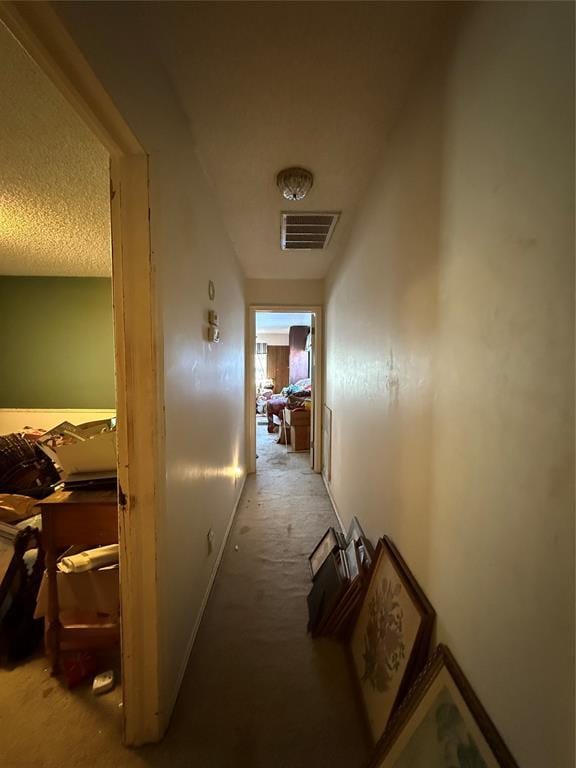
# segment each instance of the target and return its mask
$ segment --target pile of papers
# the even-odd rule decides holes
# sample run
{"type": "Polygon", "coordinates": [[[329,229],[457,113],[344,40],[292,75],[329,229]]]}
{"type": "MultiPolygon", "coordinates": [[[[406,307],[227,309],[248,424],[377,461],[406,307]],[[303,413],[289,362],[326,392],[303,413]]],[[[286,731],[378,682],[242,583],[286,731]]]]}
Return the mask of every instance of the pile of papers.
{"type": "Polygon", "coordinates": [[[68,422],[63,422],[40,437],[36,442],[39,446],[60,470],[61,477],[67,489],[115,485],[117,470],[115,418],[78,426],[68,422]]]}

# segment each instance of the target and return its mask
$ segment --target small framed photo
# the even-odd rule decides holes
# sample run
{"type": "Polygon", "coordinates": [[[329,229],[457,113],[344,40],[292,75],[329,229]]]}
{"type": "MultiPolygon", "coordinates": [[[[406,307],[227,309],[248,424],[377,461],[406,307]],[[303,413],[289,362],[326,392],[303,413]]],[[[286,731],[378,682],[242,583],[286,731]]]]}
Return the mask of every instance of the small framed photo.
{"type": "Polygon", "coordinates": [[[344,639],[348,633],[355,614],[360,604],[365,580],[360,564],[356,542],[352,541],[341,553],[346,564],[347,578],[347,588],[331,617],[327,625],[327,632],[332,635],[344,639]]]}
{"type": "Polygon", "coordinates": [[[377,742],[384,732],[392,714],[401,702],[424,665],[428,656],[435,617],[435,612],[391,540],[386,537],[379,541],[372,565],[369,582],[350,639],[350,651],[373,740],[377,742]]]}
{"type": "Polygon", "coordinates": [[[360,574],[360,564],[356,542],[353,540],[348,543],[344,551],[348,573],[350,582],[354,581],[360,574]]]}
{"type": "Polygon", "coordinates": [[[518,766],[449,650],[440,644],[405,700],[392,720],[386,733],[377,745],[374,754],[366,768],[429,768],[433,766],[469,766],[473,768],[518,768],[518,766]]]}
{"type": "Polygon", "coordinates": [[[349,583],[347,568],[342,550],[337,550],[330,553],[320,568],[308,597],[308,606],[309,614],[308,631],[314,636],[324,633],[347,590],[349,583]]]}
{"type": "Polygon", "coordinates": [[[357,541],[362,538],[364,538],[364,533],[362,528],[357,517],[354,516],[349,526],[346,536],[346,544],[348,545],[353,541],[357,541]]]}
{"type": "Polygon", "coordinates": [[[322,538],[310,556],[309,561],[312,577],[314,578],[322,566],[325,561],[331,553],[340,548],[340,541],[333,527],[330,527],[322,538]]]}
{"type": "Polygon", "coordinates": [[[362,570],[366,573],[370,571],[374,557],[374,548],[369,540],[362,536],[357,540],[356,544],[358,551],[359,559],[362,570]]]}

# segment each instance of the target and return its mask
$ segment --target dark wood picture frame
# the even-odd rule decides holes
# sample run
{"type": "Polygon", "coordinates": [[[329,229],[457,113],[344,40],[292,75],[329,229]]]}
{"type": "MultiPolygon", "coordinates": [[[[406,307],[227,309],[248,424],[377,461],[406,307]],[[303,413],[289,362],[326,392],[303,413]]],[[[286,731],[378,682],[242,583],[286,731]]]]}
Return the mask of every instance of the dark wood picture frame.
{"type": "Polygon", "coordinates": [[[349,580],[344,551],[338,549],[332,551],[324,561],[318,572],[308,597],[309,618],[308,631],[314,636],[325,633],[334,613],[337,609],[349,586],[349,580]]]}
{"type": "Polygon", "coordinates": [[[322,566],[331,553],[340,548],[341,541],[334,528],[330,527],[323,536],[311,554],[308,559],[313,580],[322,566]]]}
{"type": "Polygon", "coordinates": [[[421,671],[428,658],[436,614],[434,609],[392,541],[386,536],[379,540],[371,567],[368,584],[350,636],[348,645],[351,664],[355,672],[359,697],[363,704],[372,744],[380,739],[392,717],[421,671]],[[397,578],[397,582],[405,592],[408,601],[417,617],[417,626],[413,642],[409,649],[402,674],[396,681],[397,685],[395,693],[390,693],[388,706],[383,707],[383,714],[378,719],[379,723],[376,728],[374,713],[370,712],[366,699],[363,684],[368,666],[366,645],[368,633],[364,636],[364,651],[362,655],[365,666],[364,678],[362,677],[357,661],[359,654],[359,639],[356,634],[364,623],[363,618],[365,611],[369,611],[370,607],[366,602],[372,599],[373,591],[372,586],[376,590],[375,580],[379,578],[385,561],[389,563],[397,578]]]}
{"type": "Polygon", "coordinates": [[[348,581],[346,591],[342,594],[341,599],[332,614],[326,627],[326,631],[333,636],[341,636],[344,632],[355,609],[355,605],[360,597],[362,592],[363,584],[363,575],[355,542],[351,542],[347,548],[341,550],[341,555],[346,567],[348,581]]]}
{"type": "MultiPolygon", "coordinates": [[[[485,743],[482,747],[491,750],[494,764],[501,768],[518,768],[518,765],[449,649],[440,643],[422,671],[402,704],[397,710],[384,734],[378,742],[370,759],[364,768],[390,768],[397,763],[398,755],[394,756],[394,762],[387,765],[386,761],[392,750],[411,723],[431,687],[438,678],[442,670],[446,669],[462,699],[467,710],[485,743]]],[[[472,742],[472,736],[467,732],[467,736],[472,742]]],[[[412,733],[416,732],[418,724],[412,733]]]]}

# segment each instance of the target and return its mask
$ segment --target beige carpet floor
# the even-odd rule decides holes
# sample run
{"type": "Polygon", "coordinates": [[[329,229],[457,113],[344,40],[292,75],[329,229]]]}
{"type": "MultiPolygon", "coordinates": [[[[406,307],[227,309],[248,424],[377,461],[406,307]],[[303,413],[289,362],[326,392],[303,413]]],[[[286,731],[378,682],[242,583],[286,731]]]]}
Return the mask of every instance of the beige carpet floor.
{"type": "Polygon", "coordinates": [[[131,752],[119,744],[119,692],[95,700],[87,688],[70,694],[49,677],[41,656],[11,671],[0,670],[0,767],[5,768],[74,768],[84,766],[115,768],[315,768],[360,768],[367,754],[362,723],[343,649],[331,640],[313,640],[306,634],[306,595],[309,589],[308,552],[335,518],[320,476],[310,471],[307,454],[288,454],[262,426],[258,426],[258,474],[249,477],[189,663],[168,734],[162,743],[131,752]]]}

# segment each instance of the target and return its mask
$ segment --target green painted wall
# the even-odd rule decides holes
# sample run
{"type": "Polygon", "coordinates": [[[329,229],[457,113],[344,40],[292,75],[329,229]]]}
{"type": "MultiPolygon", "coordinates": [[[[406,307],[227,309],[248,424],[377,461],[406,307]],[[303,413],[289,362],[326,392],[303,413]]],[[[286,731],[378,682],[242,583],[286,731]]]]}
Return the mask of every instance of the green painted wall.
{"type": "Polygon", "coordinates": [[[113,326],[111,280],[107,278],[53,277],[16,277],[0,276],[0,408],[115,408],[113,326]]]}

